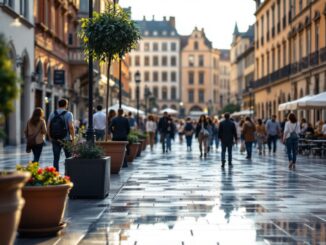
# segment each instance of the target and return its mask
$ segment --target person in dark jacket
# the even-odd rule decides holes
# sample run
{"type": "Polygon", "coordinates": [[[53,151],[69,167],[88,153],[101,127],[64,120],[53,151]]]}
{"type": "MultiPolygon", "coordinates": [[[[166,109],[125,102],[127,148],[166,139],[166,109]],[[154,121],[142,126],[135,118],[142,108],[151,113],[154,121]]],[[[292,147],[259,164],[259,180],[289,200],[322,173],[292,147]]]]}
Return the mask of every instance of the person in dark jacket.
{"type": "Polygon", "coordinates": [[[194,128],[190,118],[187,118],[185,127],[184,128],[184,133],[186,138],[187,150],[188,151],[192,151],[192,141],[194,130],[194,128]]]}
{"type": "Polygon", "coordinates": [[[197,124],[196,129],[196,133],[195,135],[197,139],[198,137],[200,153],[200,158],[203,156],[202,151],[203,145],[204,147],[204,158],[208,157],[207,156],[209,140],[209,139],[208,121],[205,115],[201,115],[197,124]]]}
{"type": "Polygon", "coordinates": [[[226,160],[225,161],[226,148],[228,151],[228,162],[229,166],[232,166],[232,148],[233,144],[237,142],[238,139],[235,124],[230,120],[230,116],[229,112],[224,114],[225,120],[221,122],[220,123],[218,135],[220,140],[221,140],[222,146],[222,163],[221,167],[224,168],[226,160]]]}
{"type": "MultiPolygon", "coordinates": [[[[112,120],[111,124],[109,128],[112,133],[112,140],[115,141],[127,141],[128,139],[128,135],[130,131],[130,126],[129,122],[127,118],[123,117],[123,113],[124,113],[123,109],[119,109],[118,112],[118,116],[112,119],[112,120]]],[[[128,167],[127,160],[127,155],[129,154],[129,150],[127,146],[127,152],[124,161],[123,167],[128,167]]]]}
{"type": "Polygon", "coordinates": [[[168,126],[169,128],[168,119],[168,113],[166,112],[165,111],[162,118],[160,118],[158,125],[158,131],[160,134],[160,140],[162,144],[162,147],[163,153],[167,152],[166,145],[167,138],[168,134],[168,126]]]}
{"type": "Polygon", "coordinates": [[[172,118],[169,118],[168,121],[168,126],[167,130],[166,141],[167,151],[171,151],[172,149],[172,145],[171,141],[174,140],[175,133],[176,129],[176,127],[173,122],[172,118]]]}

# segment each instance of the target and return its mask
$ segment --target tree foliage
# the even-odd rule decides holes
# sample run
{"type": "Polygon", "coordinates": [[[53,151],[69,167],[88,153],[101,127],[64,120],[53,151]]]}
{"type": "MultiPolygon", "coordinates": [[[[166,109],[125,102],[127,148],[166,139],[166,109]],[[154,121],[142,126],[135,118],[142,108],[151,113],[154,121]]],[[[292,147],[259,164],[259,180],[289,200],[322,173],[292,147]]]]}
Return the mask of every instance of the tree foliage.
{"type": "Polygon", "coordinates": [[[117,5],[114,12],[113,5],[109,5],[104,13],[100,13],[94,12],[94,15],[92,19],[86,18],[81,19],[81,28],[80,35],[86,57],[90,54],[92,54],[94,58],[99,61],[105,61],[109,58],[118,58],[129,52],[137,46],[138,42],[141,38],[141,36],[136,24],[130,17],[128,13],[117,5]]]}
{"type": "Polygon", "coordinates": [[[228,104],[223,108],[222,109],[220,112],[222,114],[227,112],[232,113],[237,112],[235,111],[240,111],[240,105],[229,103],[231,104],[228,104]]]}

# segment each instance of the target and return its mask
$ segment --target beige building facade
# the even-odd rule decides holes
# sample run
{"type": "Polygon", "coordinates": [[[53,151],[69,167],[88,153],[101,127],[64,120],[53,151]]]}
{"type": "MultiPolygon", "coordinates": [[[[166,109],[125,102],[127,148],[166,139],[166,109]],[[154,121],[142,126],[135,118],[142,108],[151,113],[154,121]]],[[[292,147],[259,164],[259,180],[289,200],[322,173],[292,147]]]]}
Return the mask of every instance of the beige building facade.
{"type": "Polygon", "coordinates": [[[221,107],[220,103],[219,86],[219,60],[220,52],[216,49],[214,49],[211,42],[207,38],[203,29],[195,28],[191,34],[191,35],[182,37],[181,66],[181,72],[182,76],[181,83],[181,97],[185,115],[192,115],[200,112],[204,112],[211,115],[216,114],[221,107]]]}
{"type": "Polygon", "coordinates": [[[220,68],[219,73],[219,102],[221,110],[223,108],[230,103],[230,75],[231,71],[230,54],[230,50],[226,49],[219,49],[220,53],[219,68],[220,68]]]}
{"type": "MultiPolygon", "coordinates": [[[[255,29],[255,74],[254,91],[256,115],[262,118],[267,118],[274,114],[283,119],[288,112],[282,112],[278,111],[278,105],[285,102],[297,99],[306,95],[310,95],[317,94],[326,90],[326,15],[326,0],[307,1],[293,0],[266,0],[263,2],[257,0],[256,20],[255,29]]],[[[312,122],[325,118],[321,110],[311,111],[296,111],[299,118],[305,117],[312,122]]]]}

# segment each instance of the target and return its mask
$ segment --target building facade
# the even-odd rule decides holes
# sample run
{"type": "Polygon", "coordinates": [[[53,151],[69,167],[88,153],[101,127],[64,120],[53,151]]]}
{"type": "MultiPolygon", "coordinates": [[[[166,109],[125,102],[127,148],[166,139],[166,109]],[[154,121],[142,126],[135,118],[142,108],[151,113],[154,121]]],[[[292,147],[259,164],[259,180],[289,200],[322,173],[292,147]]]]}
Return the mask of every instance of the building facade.
{"type": "MultiPolygon", "coordinates": [[[[281,0],[266,0],[263,2],[257,0],[255,40],[255,80],[254,85],[255,107],[258,117],[266,118],[275,113],[279,118],[283,118],[287,112],[283,113],[278,111],[278,105],[304,96],[316,94],[326,90],[326,15],[326,4],[324,0],[305,1],[297,0],[279,1],[281,0]]],[[[326,116],[319,111],[297,111],[299,118],[305,117],[312,122],[326,116]]]]}
{"type": "Polygon", "coordinates": [[[190,115],[202,112],[208,113],[209,115],[216,114],[221,107],[220,101],[219,66],[219,60],[220,52],[216,49],[214,49],[212,43],[207,38],[203,29],[195,28],[190,36],[182,36],[181,64],[182,80],[181,86],[182,102],[186,115],[190,115]]]}
{"type": "Polygon", "coordinates": [[[219,100],[221,110],[223,108],[230,103],[230,75],[231,71],[230,54],[230,50],[224,49],[220,49],[220,58],[219,65],[220,69],[219,74],[219,93],[220,97],[219,100]]]}
{"type": "Polygon", "coordinates": [[[163,20],[155,20],[153,16],[153,20],[148,20],[144,17],[143,21],[136,21],[139,27],[142,35],[142,39],[139,43],[138,48],[130,53],[130,64],[129,68],[130,74],[130,81],[129,85],[130,91],[130,97],[134,105],[136,105],[136,90],[135,73],[139,70],[141,77],[141,82],[139,85],[141,108],[145,109],[146,105],[151,104],[151,109],[147,112],[156,112],[168,107],[170,108],[177,109],[180,101],[180,38],[175,27],[175,18],[171,16],[168,20],[165,16],[163,20]],[[150,97],[154,101],[149,102],[150,97]]]}
{"type": "Polygon", "coordinates": [[[231,66],[230,97],[231,103],[241,105],[243,100],[243,94],[245,90],[245,84],[246,86],[245,77],[245,54],[247,50],[252,44],[254,40],[254,26],[250,26],[246,32],[239,32],[237,24],[236,23],[233,35],[233,41],[231,45],[231,66]]]}
{"type": "Polygon", "coordinates": [[[14,103],[14,111],[5,120],[4,125],[6,136],[7,136],[4,143],[14,145],[20,144],[24,136],[23,131],[28,119],[34,108],[34,101],[36,90],[36,85],[33,78],[34,66],[34,32],[33,1],[27,0],[0,0],[0,34],[3,34],[8,43],[10,50],[10,58],[12,59],[13,67],[17,73],[17,77],[21,78],[20,95],[14,103]]]}

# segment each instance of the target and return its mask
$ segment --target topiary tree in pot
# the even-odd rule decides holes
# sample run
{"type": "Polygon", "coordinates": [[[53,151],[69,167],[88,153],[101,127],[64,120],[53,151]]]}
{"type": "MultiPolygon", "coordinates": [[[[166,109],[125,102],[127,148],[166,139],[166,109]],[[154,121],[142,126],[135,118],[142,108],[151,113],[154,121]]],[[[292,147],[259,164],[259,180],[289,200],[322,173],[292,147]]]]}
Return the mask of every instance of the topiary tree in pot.
{"type": "MultiPolygon", "coordinates": [[[[113,60],[121,60],[124,54],[129,52],[136,47],[141,37],[135,22],[131,20],[129,14],[123,9],[116,5],[109,4],[103,13],[94,13],[94,17],[92,19],[84,18],[80,21],[82,22],[80,36],[82,40],[84,51],[86,58],[91,53],[96,61],[108,63],[107,70],[107,79],[108,79],[106,91],[106,99],[105,103],[106,109],[106,117],[108,121],[109,93],[109,86],[111,62],[113,60]]],[[[106,126],[105,142],[97,142],[104,150],[107,155],[111,156],[111,173],[119,173],[122,166],[125,155],[127,141],[115,142],[108,142],[108,123],[107,121],[106,126]]],[[[119,81],[121,87],[121,81],[119,81]]],[[[119,104],[121,105],[121,100],[119,104]]]]}

